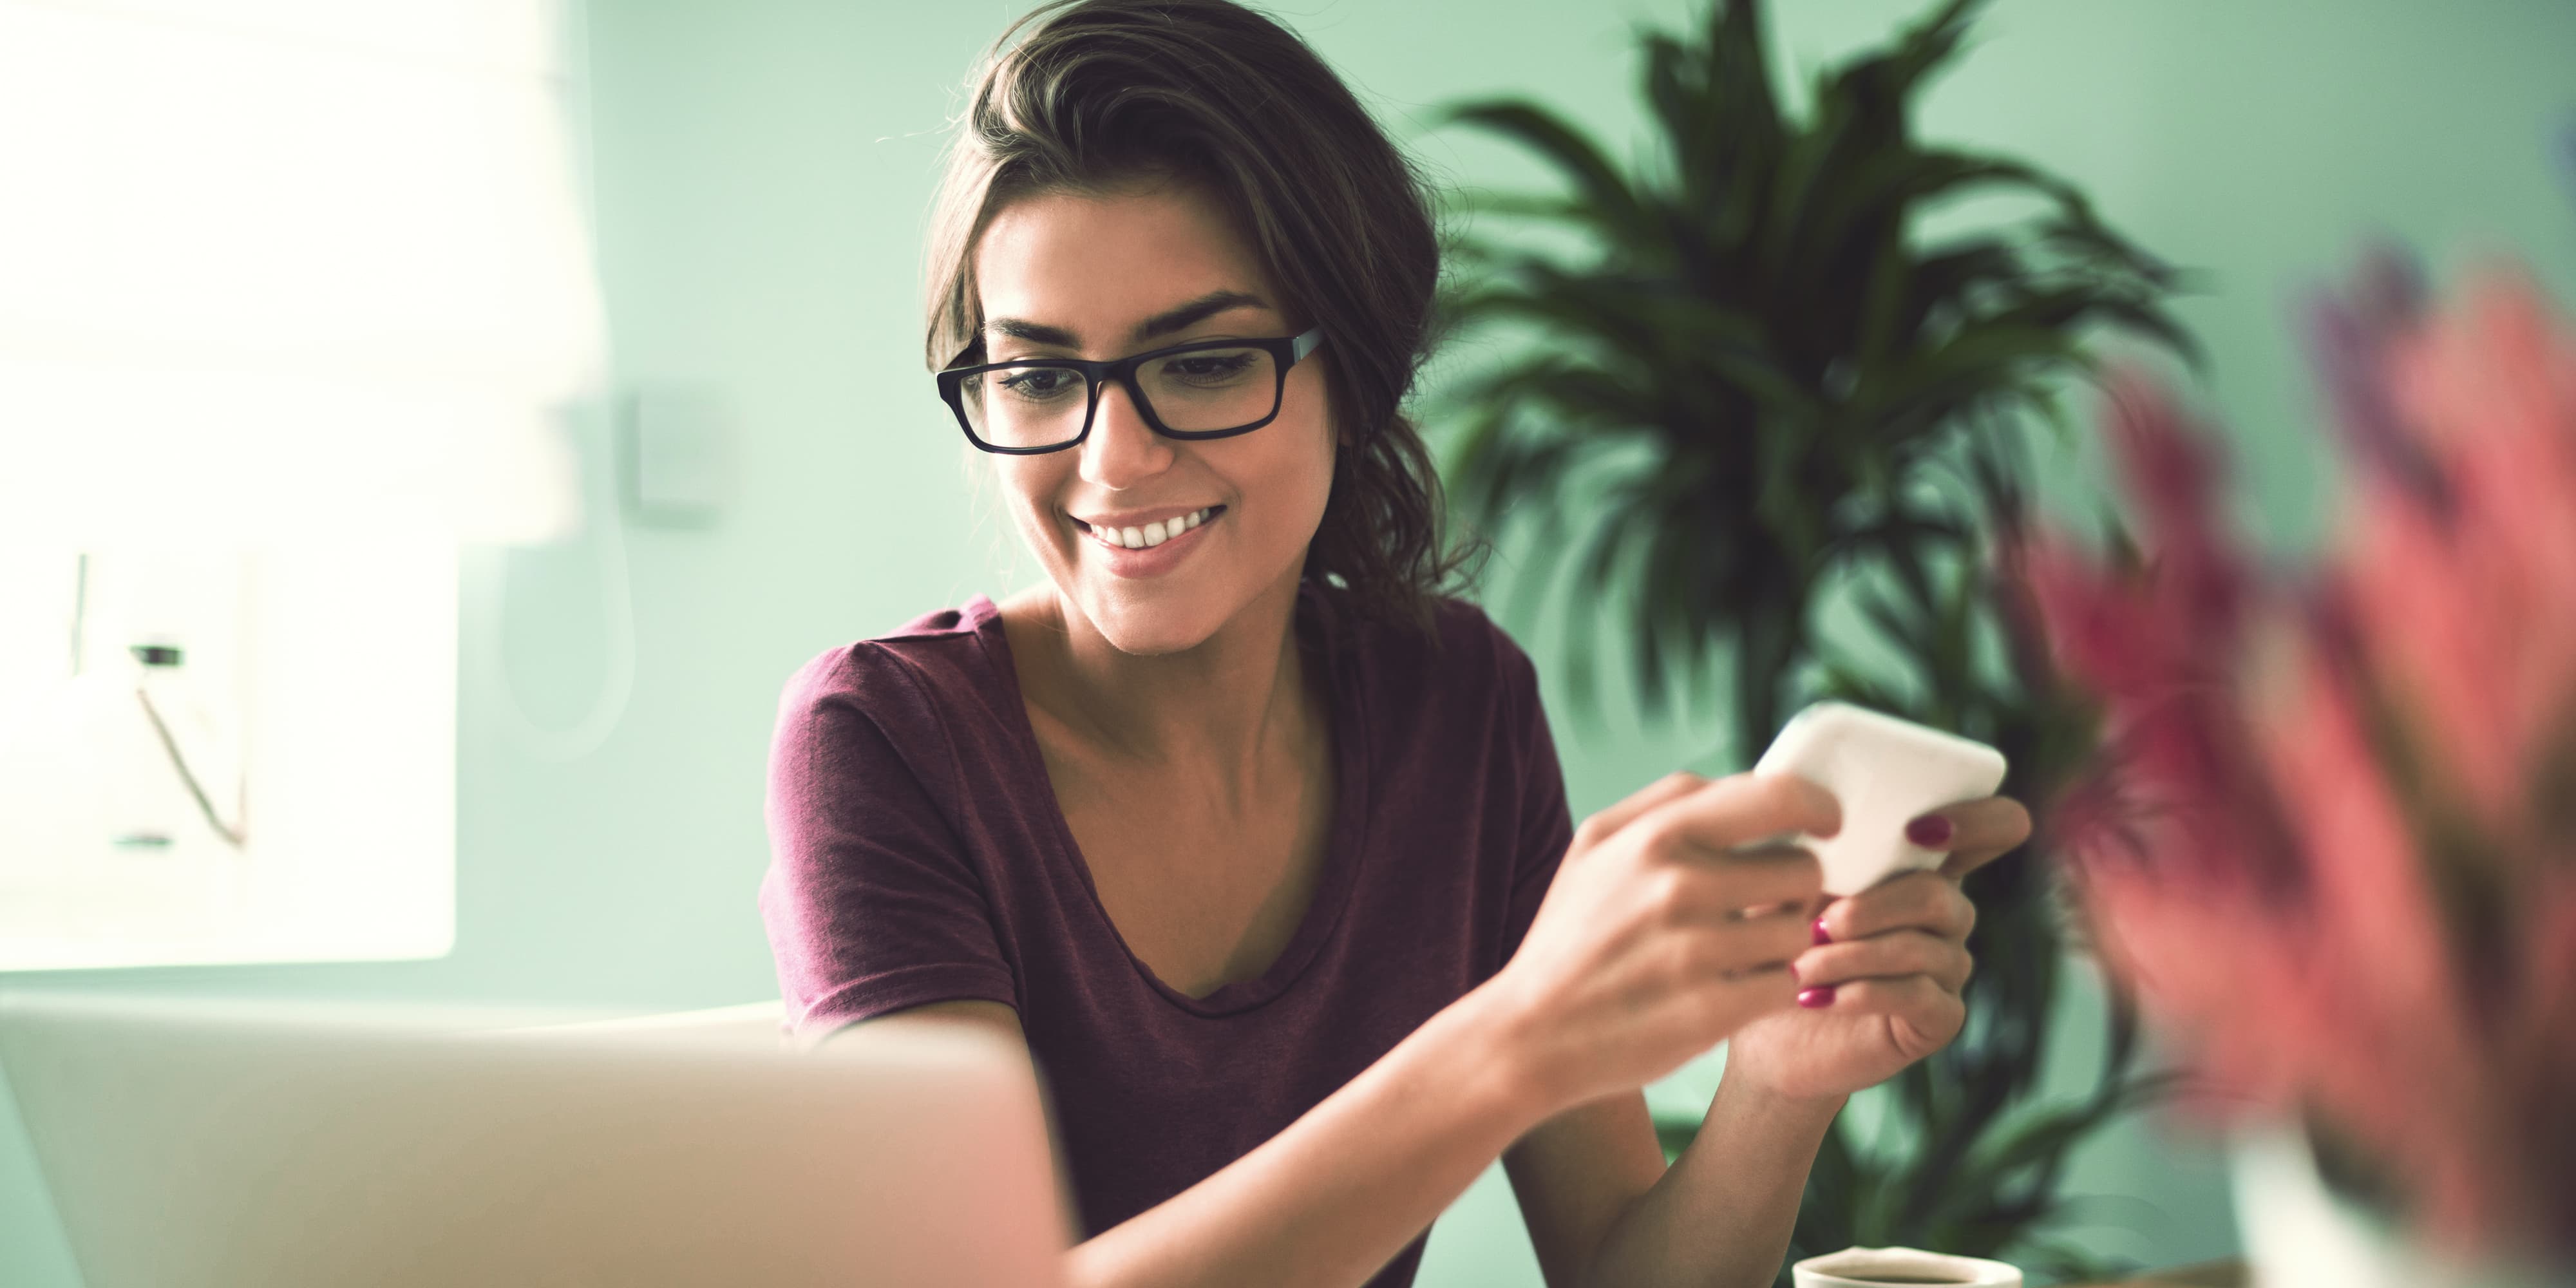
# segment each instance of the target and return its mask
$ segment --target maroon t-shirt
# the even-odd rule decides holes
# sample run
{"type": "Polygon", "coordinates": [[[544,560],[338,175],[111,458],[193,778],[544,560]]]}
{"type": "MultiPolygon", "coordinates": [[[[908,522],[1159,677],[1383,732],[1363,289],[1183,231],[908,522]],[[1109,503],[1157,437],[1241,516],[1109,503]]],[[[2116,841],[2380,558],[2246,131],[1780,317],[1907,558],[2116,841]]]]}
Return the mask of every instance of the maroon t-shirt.
{"type": "MultiPolygon", "coordinates": [[[[1388,1051],[1426,1019],[1495,973],[1521,940],[1572,837],[1568,804],[1530,660],[1477,606],[1440,599],[1436,642],[1336,610],[1342,591],[1309,582],[1298,596],[1294,628],[1329,685],[1337,784],[1328,847],[1311,905],[1278,959],[1263,974],[1194,999],[1160,981],[1130,952],[1099,901],[1043,766],[995,604],[985,595],[811,660],[784,687],[772,751],[766,808],[773,857],[759,894],[791,1027],[800,1034],[931,1002],[982,998],[1014,1007],[1047,1088],[1086,1238],[1170,1198],[1269,1139],[1388,1051]]],[[[1417,1236],[1370,1284],[1410,1285],[1425,1241],[1417,1236]]]]}

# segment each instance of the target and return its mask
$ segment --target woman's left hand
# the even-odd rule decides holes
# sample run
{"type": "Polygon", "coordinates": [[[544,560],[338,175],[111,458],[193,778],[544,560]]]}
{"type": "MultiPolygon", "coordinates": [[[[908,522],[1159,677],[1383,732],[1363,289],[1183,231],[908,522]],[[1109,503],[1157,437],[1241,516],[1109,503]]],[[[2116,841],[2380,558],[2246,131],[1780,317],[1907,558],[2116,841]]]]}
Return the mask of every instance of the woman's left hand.
{"type": "Polygon", "coordinates": [[[1928,848],[1948,852],[1940,868],[1908,872],[1853,896],[1831,900],[1814,924],[1814,944],[1792,963],[1800,988],[1798,1007],[1768,1014],[1735,1031],[1726,1058],[1727,1077],[1746,1076],[1784,1097],[1808,1099],[1842,1096],[1879,1083],[1950,1042],[1963,1027],[1966,1012],[1960,993],[1974,965],[1965,945],[1977,912],[1959,887],[1962,876],[2018,846],[2030,835],[2030,819],[2023,805],[1999,796],[1955,805],[1915,821],[1908,836],[1928,848]]]}

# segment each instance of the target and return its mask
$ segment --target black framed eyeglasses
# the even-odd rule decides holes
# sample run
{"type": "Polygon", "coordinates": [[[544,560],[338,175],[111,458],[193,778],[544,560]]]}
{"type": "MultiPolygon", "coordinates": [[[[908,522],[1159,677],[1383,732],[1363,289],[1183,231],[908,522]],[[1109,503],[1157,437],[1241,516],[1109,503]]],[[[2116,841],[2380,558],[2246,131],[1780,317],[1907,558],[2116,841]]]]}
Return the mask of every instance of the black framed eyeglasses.
{"type": "Polygon", "coordinates": [[[990,453],[1038,455],[1074,446],[1087,438],[1105,382],[1123,382],[1147,425],[1163,437],[1192,441],[1222,438],[1257,430],[1277,416],[1288,370],[1324,341],[1320,325],[1292,338],[1198,340],[1106,361],[1051,357],[947,368],[937,373],[938,388],[973,445],[990,453]]]}

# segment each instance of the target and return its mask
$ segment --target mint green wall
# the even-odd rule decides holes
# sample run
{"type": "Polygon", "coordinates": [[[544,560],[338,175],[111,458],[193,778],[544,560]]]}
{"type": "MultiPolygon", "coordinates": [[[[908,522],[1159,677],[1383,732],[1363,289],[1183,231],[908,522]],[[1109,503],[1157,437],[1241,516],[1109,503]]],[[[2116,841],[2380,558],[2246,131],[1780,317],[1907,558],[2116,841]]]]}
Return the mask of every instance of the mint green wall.
{"type": "MultiPolygon", "coordinates": [[[[596,0],[592,25],[602,250],[620,371],[627,380],[701,385],[729,399],[742,428],[743,486],[734,510],[703,532],[626,528],[639,666],[631,708],[597,754],[550,764],[508,735],[490,671],[468,670],[460,715],[460,922],[456,953],[440,962],[18,977],[11,984],[170,992],[537,1002],[643,1010],[715,1005],[775,994],[752,891],[766,856],[759,811],[764,748],[780,679],[815,651],[1034,575],[968,477],[916,357],[915,273],[936,145],[970,56],[1018,10],[1017,1],[902,5],[742,0],[596,0]]],[[[2182,310],[2214,355],[2206,395],[2243,434],[2252,516],[2283,541],[2312,533],[2320,515],[2311,399],[2284,313],[2289,291],[2341,266],[2355,236],[2383,226],[2445,253],[2486,245],[2520,247],[2563,300],[2576,301],[2576,216],[2545,165],[2546,130],[2576,111],[2576,9],[2558,0],[2486,0],[2432,7],[2391,0],[2003,0],[1960,70],[1931,94],[1924,133],[2016,152],[2086,184],[2110,218],[2153,249],[2210,272],[2212,292],[2182,310]]],[[[1286,14],[1406,137],[1431,104],[1461,93],[1522,92],[1558,104],[1617,139],[1635,129],[1624,31],[1632,18],[1674,24],[1687,6],[1661,1],[1348,0],[1286,14]]],[[[2086,1236],[2104,1250],[2161,1264],[2226,1253],[2236,1237],[2210,1154],[2139,1123],[2098,1140],[2079,1160],[2071,1188],[2106,1195],[2086,1236]]],[[[595,581],[604,550],[582,545],[478,563],[470,575],[505,594],[506,673],[531,719],[569,725],[599,676],[610,628],[595,581]]],[[[1553,628],[1506,619],[1540,656],[1575,807],[1589,812],[1679,764],[1721,771],[1696,734],[1576,717],[1560,688],[1553,628]]],[[[1487,1175],[1436,1228],[1425,1285],[1537,1284],[1500,1171],[1487,1175]]],[[[0,1284],[66,1288],[76,1281],[14,1114],[0,1098],[0,1284]]],[[[1924,6],[1882,0],[1775,4],[1783,65],[1806,69],[1874,39],[1924,6]]],[[[1508,185],[1532,171],[1479,139],[1420,139],[1420,155],[1452,181],[1508,185]]],[[[1716,1064],[1703,1061],[1654,1090],[1662,1100],[1706,1096],[1716,1064]]],[[[2092,1054],[2059,1051],[2056,1085],[2081,1086],[2092,1054]]],[[[2097,999],[2079,990],[2065,1032],[2091,1033],[2097,999]]],[[[2094,472],[2081,453],[2057,465],[2071,486],[2094,472]]]]}

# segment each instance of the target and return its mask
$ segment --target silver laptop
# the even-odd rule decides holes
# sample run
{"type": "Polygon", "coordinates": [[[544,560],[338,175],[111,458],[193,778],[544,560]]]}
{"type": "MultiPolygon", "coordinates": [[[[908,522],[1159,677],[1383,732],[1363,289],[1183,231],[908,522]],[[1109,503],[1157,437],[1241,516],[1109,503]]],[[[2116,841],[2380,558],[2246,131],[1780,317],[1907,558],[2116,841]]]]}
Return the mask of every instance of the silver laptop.
{"type": "Polygon", "coordinates": [[[862,1025],[809,1050],[786,1049],[772,1018],[719,1041],[687,1027],[597,1025],[509,1030],[457,1016],[20,995],[0,998],[0,1057],[88,1288],[346,1288],[350,1285],[815,1285],[904,1287],[1058,1284],[1071,1226],[1050,1157],[1043,1100],[1024,1053],[975,1032],[881,1033],[862,1025]]]}

